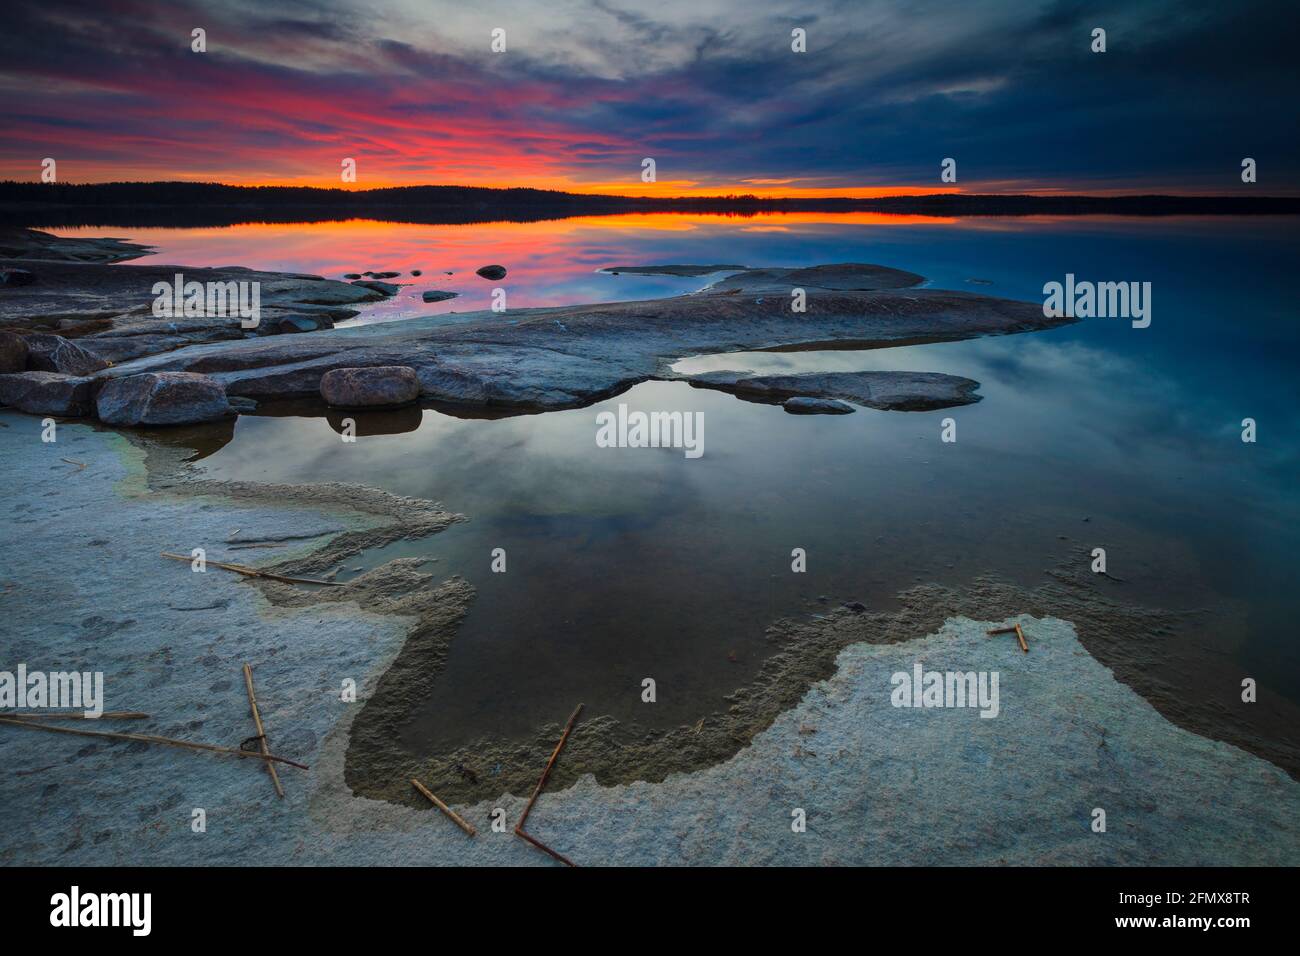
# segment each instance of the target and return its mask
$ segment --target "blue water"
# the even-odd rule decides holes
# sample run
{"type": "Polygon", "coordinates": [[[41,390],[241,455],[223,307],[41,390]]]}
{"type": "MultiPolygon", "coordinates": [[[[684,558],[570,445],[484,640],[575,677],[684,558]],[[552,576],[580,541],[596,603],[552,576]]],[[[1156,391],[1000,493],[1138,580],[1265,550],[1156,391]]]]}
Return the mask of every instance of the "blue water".
{"type": "MultiPolygon", "coordinates": [[[[439,574],[463,573],[480,593],[421,714],[412,715],[411,746],[440,747],[482,735],[523,736],[585,699],[590,710],[659,726],[694,721],[753,675],[767,652],[763,629],[776,616],[817,612],[846,599],[886,606],[901,587],[927,580],[959,585],[991,572],[1031,586],[1075,547],[1104,546],[1131,603],[1176,609],[1207,608],[1212,614],[1161,651],[1169,673],[1158,676],[1190,698],[1211,695],[1228,707],[1246,675],[1260,680],[1264,732],[1292,741],[1300,701],[1300,664],[1295,643],[1300,382],[1293,289],[1300,232],[1294,219],[988,219],[929,225],[697,222],[690,230],[619,229],[582,225],[538,249],[529,269],[507,280],[517,303],[643,298],[699,287],[705,281],[604,275],[591,271],[601,264],[739,261],[754,266],[860,261],[914,270],[930,285],[1042,302],[1042,285],[1070,274],[1090,280],[1152,283],[1152,325],[1141,330],[1122,319],[1093,319],[1050,332],[863,352],[768,353],[686,360],[680,369],[942,371],[977,379],[984,399],[976,405],[931,414],[861,411],[834,419],[798,417],[678,383],[647,383],[593,408],[491,421],[459,419],[435,410],[376,416],[355,445],[344,445],[323,417],[240,417],[233,441],[200,463],[211,475],[265,480],[352,480],[441,501],[473,520],[424,542],[404,543],[364,557],[363,568],[400,553],[439,559],[439,574]],[[623,403],[644,410],[701,410],[705,416],[705,456],[693,461],[670,449],[597,449],[595,414],[623,403]],[[659,685],[659,703],[649,712],[640,702],[640,679],[650,675],[659,685]],[[510,562],[504,575],[488,571],[492,548],[505,547],[510,562]],[[809,555],[808,573],[790,574],[791,549],[803,547],[809,555]],[[957,420],[958,442],[939,442],[941,419],[957,420]],[[1258,441],[1241,442],[1242,419],[1257,421],[1258,441]],[[547,270],[548,247],[566,257],[547,270]]],[[[474,244],[490,247],[495,226],[427,228],[476,230],[474,244]]],[[[239,261],[262,268],[288,267],[272,261],[239,261]]]]}

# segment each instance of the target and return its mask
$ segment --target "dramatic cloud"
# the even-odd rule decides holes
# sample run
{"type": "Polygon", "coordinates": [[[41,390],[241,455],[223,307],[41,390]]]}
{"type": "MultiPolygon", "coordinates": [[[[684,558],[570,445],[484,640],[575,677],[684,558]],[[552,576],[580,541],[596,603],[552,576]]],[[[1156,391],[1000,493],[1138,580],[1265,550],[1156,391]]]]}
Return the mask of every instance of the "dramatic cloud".
{"type": "Polygon", "coordinates": [[[939,160],[956,158],[960,188],[1235,190],[1242,157],[1258,159],[1261,192],[1292,192],[1298,168],[1293,50],[1283,25],[1294,15],[1287,3],[975,2],[968,0],[745,2],[593,0],[431,2],[420,0],[309,3],[304,0],[183,0],[163,6],[142,0],[20,0],[7,8],[0,57],[0,177],[33,180],[45,156],[55,157],[64,181],[156,178],[337,185],[343,157],[358,160],[359,186],[433,182],[641,191],[641,159],[658,162],[657,193],[939,186],[939,160]],[[196,26],[207,31],[207,53],[192,53],[189,36],[196,26]],[[1089,52],[1093,27],[1107,30],[1107,53],[1089,52]],[[791,29],[807,30],[807,53],[791,52],[791,29]],[[490,51],[492,30],[505,28],[507,52],[490,51]]]}

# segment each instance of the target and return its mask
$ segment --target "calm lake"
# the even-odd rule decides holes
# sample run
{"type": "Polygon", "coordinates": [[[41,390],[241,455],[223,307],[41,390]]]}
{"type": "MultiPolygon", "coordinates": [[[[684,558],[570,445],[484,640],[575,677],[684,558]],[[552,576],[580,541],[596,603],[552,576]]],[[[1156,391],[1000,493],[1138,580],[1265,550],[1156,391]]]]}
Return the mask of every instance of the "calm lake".
{"type": "Polygon", "coordinates": [[[798,214],[746,217],[655,215],[448,226],[356,222],[193,229],[57,229],[57,234],[113,234],[158,247],[153,261],[318,273],[331,278],[368,270],[401,271],[402,294],[367,309],[353,324],[487,309],[495,287],[505,288],[511,308],[659,297],[695,291],[710,280],[604,274],[602,267],[658,263],[737,263],[751,266],[867,262],[920,272],[931,285],[1041,303],[1043,284],[1073,274],[1080,280],[1151,282],[1151,327],[1137,330],[1124,319],[1093,319],[1051,332],[868,351],[792,352],[700,357],[679,364],[683,372],[727,368],[772,371],[887,369],[946,372],[979,380],[981,403],[947,411],[806,417],[678,383],[647,383],[594,408],[488,420],[423,408],[358,416],[358,442],[343,444],[328,418],[313,414],[240,416],[232,440],[196,463],[211,477],[274,481],[352,481],[440,501],[471,520],[423,541],[402,543],[350,563],[344,577],[398,555],[429,555],[439,575],[463,574],[479,592],[432,696],[405,729],[407,745],[426,752],[488,735],[519,739],[585,701],[589,710],[658,727],[692,723],[753,676],[768,650],[763,629],[776,617],[824,612],[848,600],[882,607],[913,582],[961,583],[990,572],[1030,586],[1079,547],[1102,547],[1129,603],[1212,612],[1178,639],[1167,681],[1180,691],[1233,705],[1245,676],[1259,679],[1263,731],[1293,743],[1300,696],[1300,655],[1296,649],[1300,374],[1294,286],[1300,231],[1288,217],[942,219],[865,214],[798,214]],[[703,411],[705,455],[692,461],[675,449],[598,449],[595,416],[622,403],[639,410],[703,411]],[[506,280],[485,282],[473,270],[491,262],[508,267],[506,280]],[[426,288],[459,292],[459,298],[425,306],[426,288]],[[807,549],[807,573],[790,573],[792,548],[807,549]],[[644,677],[656,678],[658,703],[640,702],[644,677]],[[508,573],[489,571],[494,548],[507,551],[508,573]],[[957,421],[957,442],[940,442],[941,419],[957,421]],[[1257,442],[1240,439],[1246,417],[1257,422],[1257,442]]]}

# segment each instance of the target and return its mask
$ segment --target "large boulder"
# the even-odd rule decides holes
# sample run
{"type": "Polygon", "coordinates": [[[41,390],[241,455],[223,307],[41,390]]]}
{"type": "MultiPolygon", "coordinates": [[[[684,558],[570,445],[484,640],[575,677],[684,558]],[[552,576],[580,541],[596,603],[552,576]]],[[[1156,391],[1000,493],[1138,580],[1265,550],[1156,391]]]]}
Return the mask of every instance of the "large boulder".
{"type": "Polygon", "coordinates": [[[54,415],[69,417],[79,417],[89,414],[93,405],[94,380],[86,377],[71,376],[49,371],[25,371],[11,374],[0,374],[0,403],[30,414],[54,415]]]}
{"type": "Polygon", "coordinates": [[[335,407],[351,408],[400,406],[415,401],[420,395],[421,385],[414,369],[407,366],[379,366],[373,367],[332,369],[323,375],[320,382],[320,393],[326,403],[335,407]]]}
{"type": "Polygon", "coordinates": [[[46,333],[37,333],[26,336],[27,356],[27,366],[30,370],[56,372],[73,376],[88,376],[107,368],[109,363],[62,336],[46,333]]]}
{"type": "Polygon", "coordinates": [[[223,386],[210,376],[187,372],[159,372],[139,374],[110,379],[101,389],[96,400],[96,411],[99,419],[107,424],[125,426],[148,426],[190,424],[220,420],[235,414],[229,403],[223,386]]]}
{"type": "Polygon", "coordinates": [[[7,374],[21,372],[26,370],[28,349],[24,338],[11,332],[0,331],[0,374],[7,374]]]}
{"type": "Polygon", "coordinates": [[[504,278],[507,274],[507,270],[502,265],[494,264],[482,267],[476,270],[477,275],[489,280],[499,280],[504,278]]]}

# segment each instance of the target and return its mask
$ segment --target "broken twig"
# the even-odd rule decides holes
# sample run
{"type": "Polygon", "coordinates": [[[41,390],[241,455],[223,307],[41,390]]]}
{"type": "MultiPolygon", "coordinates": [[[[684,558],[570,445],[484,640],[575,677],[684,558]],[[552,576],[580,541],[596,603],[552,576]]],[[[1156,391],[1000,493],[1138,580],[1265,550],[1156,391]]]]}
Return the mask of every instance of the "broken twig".
{"type": "MultiPolygon", "coordinates": [[[[246,662],[243,666],[243,674],[252,716],[258,736],[261,753],[269,756],[269,747],[255,696],[251,666],[246,662]]],[[[278,796],[282,799],[285,794],[276,769],[273,763],[268,761],[265,765],[273,783],[278,796]]]]}
{"type": "Polygon", "coordinates": [[[51,732],[153,743],[226,754],[242,758],[252,758],[283,763],[305,770],[309,770],[309,766],[272,754],[264,754],[259,751],[245,751],[240,749],[159,736],[133,733],[83,730],[43,724],[19,718],[7,717],[0,717],[0,723],[51,732]]]}
{"type": "MultiPolygon", "coordinates": [[[[206,564],[247,576],[267,579],[287,583],[310,584],[324,586],[343,586],[339,583],[323,580],[287,576],[242,565],[232,564],[205,559],[206,564]]],[[[190,556],[181,555],[165,552],[160,552],[162,557],[191,563],[194,559],[190,556]]]]}
{"type": "Polygon", "coordinates": [[[991,629],[986,632],[989,636],[1012,633],[1016,634],[1018,642],[1025,653],[1029,653],[1029,648],[1022,629],[1020,623],[1016,623],[1010,626],[991,629]]]}
{"type": "Polygon", "coordinates": [[[19,712],[0,712],[0,716],[9,717],[25,720],[62,719],[148,719],[151,715],[141,712],[119,711],[104,712],[96,716],[90,716],[81,711],[71,712],[54,712],[44,711],[27,713],[19,712]]]}
{"type": "Polygon", "coordinates": [[[514,830],[516,835],[560,861],[571,867],[576,866],[570,860],[524,831],[523,827],[534,805],[546,783],[557,759],[567,740],[584,705],[580,703],[570,717],[560,738],[514,830]]]}
{"type": "Polygon", "coordinates": [[[471,837],[475,837],[477,832],[474,826],[460,816],[416,779],[410,781],[416,789],[463,830],[471,837]]]}
{"type": "Polygon", "coordinates": [[[1016,622],[1014,629],[1023,652],[1028,653],[1029,649],[1026,639],[1020,624],[1016,622]]]}

